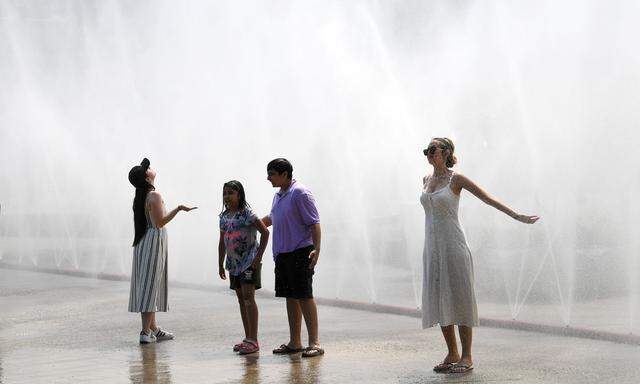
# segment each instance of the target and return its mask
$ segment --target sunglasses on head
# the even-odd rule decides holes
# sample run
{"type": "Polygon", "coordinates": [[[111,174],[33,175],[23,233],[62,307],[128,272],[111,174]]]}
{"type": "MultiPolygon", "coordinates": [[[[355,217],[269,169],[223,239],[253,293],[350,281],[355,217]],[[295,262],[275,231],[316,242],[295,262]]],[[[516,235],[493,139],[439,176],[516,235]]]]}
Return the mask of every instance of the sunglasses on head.
{"type": "Polygon", "coordinates": [[[437,149],[445,149],[441,147],[436,145],[430,145],[425,149],[423,151],[424,155],[427,156],[434,155],[437,149]]]}

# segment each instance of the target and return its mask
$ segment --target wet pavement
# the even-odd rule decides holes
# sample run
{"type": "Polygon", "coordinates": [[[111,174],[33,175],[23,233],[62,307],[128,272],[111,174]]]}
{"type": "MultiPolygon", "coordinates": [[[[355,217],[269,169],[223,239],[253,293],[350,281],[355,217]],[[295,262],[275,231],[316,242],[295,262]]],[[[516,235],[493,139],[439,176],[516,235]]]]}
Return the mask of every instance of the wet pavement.
{"type": "Polygon", "coordinates": [[[323,306],[319,306],[321,338],[327,355],[318,358],[302,359],[298,356],[274,356],[270,350],[288,339],[285,306],[282,300],[259,297],[261,353],[242,357],[234,354],[230,349],[241,337],[242,328],[233,292],[225,290],[210,292],[169,286],[171,312],[158,314],[159,324],[176,334],[176,340],[145,346],[138,345],[139,316],[126,312],[129,286],[127,282],[109,281],[34,272],[0,269],[0,383],[383,383],[541,383],[639,383],[640,347],[636,346],[518,331],[484,328],[475,328],[474,353],[476,370],[466,375],[435,374],[430,368],[443,357],[445,347],[437,328],[422,330],[418,319],[407,317],[323,306]]]}

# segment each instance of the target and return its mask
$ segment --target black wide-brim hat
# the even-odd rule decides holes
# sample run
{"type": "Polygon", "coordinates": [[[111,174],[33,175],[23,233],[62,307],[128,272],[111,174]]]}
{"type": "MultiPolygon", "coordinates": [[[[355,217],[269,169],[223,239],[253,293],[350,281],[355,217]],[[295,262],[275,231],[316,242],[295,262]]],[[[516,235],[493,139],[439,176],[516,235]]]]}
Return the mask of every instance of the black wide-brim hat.
{"type": "Polygon", "coordinates": [[[140,165],[135,165],[137,166],[132,167],[129,173],[128,178],[130,182],[134,187],[139,188],[143,187],[146,183],[146,172],[149,168],[151,162],[146,158],[144,158],[140,165]]]}

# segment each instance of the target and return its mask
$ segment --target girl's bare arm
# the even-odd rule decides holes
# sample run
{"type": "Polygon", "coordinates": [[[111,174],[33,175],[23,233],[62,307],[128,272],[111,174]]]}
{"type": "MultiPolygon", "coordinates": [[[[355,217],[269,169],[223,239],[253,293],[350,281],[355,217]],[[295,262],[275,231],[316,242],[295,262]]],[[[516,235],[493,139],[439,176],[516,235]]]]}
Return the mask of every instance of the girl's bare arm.
{"type": "Polygon", "coordinates": [[[263,254],[265,250],[268,243],[270,233],[266,226],[264,222],[259,219],[257,219],[254,224],[260,234],[260,240],[256,256],[252,264],[253,267],[257,266],[261,262],[263,254]]]}
{"type": "Polygon", "coordinates": [[[218,247],[218,253],[219,275],[221,279],[225,280],[226,276],[224,268],[224,262],[226,250],[224,241],[224,237],[225,231],[221,230],[220,235],[218,247]]]}

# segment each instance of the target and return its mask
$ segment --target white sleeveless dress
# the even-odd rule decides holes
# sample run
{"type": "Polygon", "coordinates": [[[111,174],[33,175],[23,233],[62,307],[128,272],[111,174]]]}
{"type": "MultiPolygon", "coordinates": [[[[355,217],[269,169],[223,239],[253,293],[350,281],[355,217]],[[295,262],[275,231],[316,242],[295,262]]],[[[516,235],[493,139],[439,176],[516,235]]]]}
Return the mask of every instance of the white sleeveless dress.
{"type": "MultiPolygon", "coordinates": [[[[148,226],[145,234],[141,240],[135,245],[133,253],[131,282],[129,304],[128,308],[129,312],[166,312],[168,308],[167,270],[168,250],[167,244],[168,240],[166,228],[158,228],[150,216],[146,200],[145,205],[145,214],[148,226]]],[[[163,202],[163,214],[166,214],[164,207],[163,202]]]]}
{"type": "Polygon", "coordinates": [[[452,325],[461,325],[473,327],[478,325],[477,307],[474,288],[473,261],[465,236],[458,219],[459,196],[453,193],[450,186],[451,178],[444,187],[431,193],[427,192],[429,176],[424,184],[420,200],[425,212],[425,238],[423,258],[422,326],[426,328],[439,324],[443,326],[452,325]]]}

